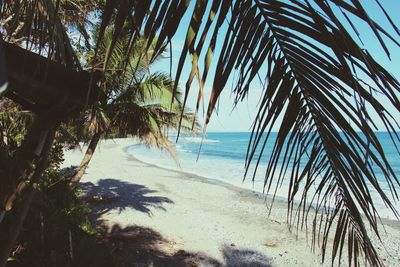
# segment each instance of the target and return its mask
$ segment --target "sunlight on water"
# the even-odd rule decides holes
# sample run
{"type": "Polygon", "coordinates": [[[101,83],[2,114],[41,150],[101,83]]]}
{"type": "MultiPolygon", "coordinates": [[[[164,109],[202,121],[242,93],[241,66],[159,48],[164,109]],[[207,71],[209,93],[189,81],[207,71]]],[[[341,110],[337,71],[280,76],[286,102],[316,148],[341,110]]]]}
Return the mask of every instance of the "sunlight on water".
{"type": "MultiPolygon", "coordinates": [[[[165,168],[184,171],[209,178],[215,179],[241,187],[263,193],[265,173],[268,157],[274,143],[275,136],[273,135],[271,139],[267,144],[257,172],[253,181],[252,181],[255,163],[250,166],[249,173],[243,182],[246,155],[250,133],[208,133],[204,140],[198,160],[196,161],[199,151],[202,139],[201,137],[197,137],[181,136],[176,146],[180,161],[180,169],[166,151],[153,150],[143,145],[134,145],[128,148],[128,153],[141,160],[165,168]]],[[[377,133],[388,160],[396,174],[400,175],[400,166],[399,155],[392,143],[388,133],[377,133]]],[[[270,191],[272,193],[277,190],[275,195],[286,198],[287,195],[289,179],[285,179],[281,185],[277,188],[273,185],[270,191]]],[[[379,196],[372,191],[376,205],[382,217],[394,218],[394,216],[383,204],[378,202],[379,196]]],[[[390,195],[389,189],[381,172],[376,168],[377,178],[381,180],[382,188],[390,195]]],[[[277,168],[275,177],[280,172],[277,168]]],[[[176,140],[172,136],[170,140],[176,140]]],[[[256,159],[260,156],[256,154],[256,159]]],[[[396,203],[398,208],[400,203],[396,203]]]]}

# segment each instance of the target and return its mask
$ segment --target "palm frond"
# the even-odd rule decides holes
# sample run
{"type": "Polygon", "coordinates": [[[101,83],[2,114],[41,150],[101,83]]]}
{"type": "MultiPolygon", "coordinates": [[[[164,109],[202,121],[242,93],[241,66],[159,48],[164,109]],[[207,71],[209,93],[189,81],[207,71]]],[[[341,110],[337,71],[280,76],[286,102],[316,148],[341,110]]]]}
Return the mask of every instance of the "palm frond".
{"type": "Polygon", "coordinates": [[[105,131],[109,128],[110,124],[111,123],[107,113],[101,106],[94,106],[87,110],[84,114],[83,119],[81,125],[84,126],[84,129],[87,129],[88,133],[91,135],[98,133],[101,133],[105,131]]]}
{"type": "MultiPolygon", "coordinates": [[[[334,231],[333,258],[342,256],[343,246],[347,240],[349,263],[357,263],[360,255],[364,253],[366,260],[375,267],[382,264],[368,235],[367,224],[378,237],[378,212],[375,206],[376,201],[371,196],[373,191],[377,192],[384,203],[397,216],[398,212],[378,181],[373,166],[378,167],[383,174],[395,200],[398,200],[399,179],[388,162],[375,132],[370,110],[376,113],[391,134],[395,144],[399,141],[397,132],[398,126],[394,116],[377,100],[377,93],[384,95],[394,108],[400,111],[400,104],[397,97],[400,89],[399,82],[373,59],[367,51],[358,45],[335,14],[332,5],[366,22],[371,28],[389,57],[389,52],[381,36],[389,37],[398,45],[397,41],[368,16],[357,0],[349,4],[343,1],[236,1],[230,9],[231,17],[217,64],[206,120],[207,124],[222,90],[235,69],[238,77],[233,89],[238,101],[243,99],[249,91],[252,83],[265,65],[267,69],[264,81],[265,89],[250,141],[246,166],[249,167],[258,151],[264,152],[271,133],[278,121],[278,116],[284,115],[267,166],[265,178],[265,191],[274,195],[283,179],[289,179],[290,188],[288,194],[289,206],[288,221],[299,228],[318,216],[309,216],[310,209],[315,206],[315,212],[325,214],[318,219],[324,224],[313,221],[313,233],[317,236],[323,236],[322,251],[325,256],[328,235],[334,231]],[[369,90],[361,81],[365,77],[373,81],[369,90]],[[300,196],[300,202],[295,204],[295,196],[300,196]]],[[[257,171],[261,156],[256,161],[255,171],[257,171]]]]}
{"type": "Polygon", "coordinates": [[[69,37],[62,21],[58,15],[60,8],[61,0],[54,1],[48,0],[22,1],[16,1],[2,0],[0,3],[0,15],[3,20],[2,33],[6,40],[24,45],[26,49],[48,57],[69,67],[74,69],[81,70],[82,68],[79,60],[74,49],[71,44],[69,37]]]}
{"type": "MultiPolygon", "coordinates": [[[[360,255],[364,253],[366,260],[374,266],[382,265],[367,232],[368,225],[373,229],[373,233],[379,237],[378,226],[379,215],[371,191],[377,191],[382,201],[398,216],[392,199],[383,191],[382,185],[377,179],[373,166],[379,168],[383,174],[395,200],[398,200],[397,191],[399,187],[398,177],[388,162],[381,145],[374,131],[376,122],[371,120],[371,114],[375,112],[391,134],[395,145],[399,140],[397,123],[387,107],[379,103],[377,95],[383,95],[396,110],[400,111],[398,97],[400,83],[387,71],[362,47],[355,41],[337,14],[338,10],[344,13],[355,29],[350,17],[356,17],[370,27],[386,54],[390,56],[384,37],[398,46],[398,36],[393,36],[371,19],[358,1],[259,1],[220,1],[220,5],[213,2],[217,22],[229,16],[228,27],[218,60],[206,120],[207,125],[219,96],[235,71],[237,78],[233,89],[238,101],[243,100],[249,91],[253,81],[263,74],[263,65],[267,68],[264,78],[265,90],[248,149],[247,168],[254,159],[257,149],[264,151],[270,135],[281,114],[284,118],[279,130],[271,156],[267,163],[265,190],[274,194],[282,179],[289,179],[290,188],[288,193],[289,205],[288,221],[300,227],[306,224],[311,207],[316,207],[316,213],[323,211],[324,216],[318,218],[326,225],[318,229],[318,223],[314,222],[313,234],[323,236],[322,250],[325,255],[329,233],[335,232],[333,258],[342,256],[343,244],[347,241],[349,263],[357,264],[360,255]],[[301,202],[294,205],[295,196],[300,196],[301,202]],[[278,161],[283,162],[282,169],[278,168],[278,161]],[[366,88],[365,80],[372,80],[366,88]]],[[[203,35],[198,32],[207,7],[203,1],[196,1],[196,7],[193,13],[175,80],[179,80],[187,53],[192,56],[192,70],[187,85],[186,92],[190,91],[190,84],[194,74],[201,76],[196,67],[201,50],[194,52],[195,45],[202,47],[203,35]]],[[[215,48],[214,36],[208,48],[205,77],[211,63],[210,58],[215,48]]],[[[214,29],[216,37],[221,26],[217,24],[214,29]]],[[[260,160],[260,156],[256,161],[256,171],[260,160]]],[[[204,27],[206,36],[209,27],[204,27]]]]}
{"type": "Polygon", "coordinates": [[[171,118],[179,116],[175,113],[170,113],[162,109],[162,106],[153,104],[151,105],[139,105],[133,102],[128,103],[117,103],[113,105],[113,127],[118,129],[118,133],[122,136],[127,136],[129,135],[137,137],[149,146],[167,150],[177,163],[179,165],[179,160],[176,152],[171,142],[165,137],[164,132],[165,131],[174,126],[171,118]]]}
{"type": "MultiPolygon", "coordinates": [[[[191,57],[192,65],[185,89],[186,98],[196,76],[199,84],[198,103],[204,98],[204,87],[213,63],[216,67],[207,113],[205,127],[209,121],[221,93],[227,86],[228,80],[235,76],[233,90],[237,103],[244,99],[257,79],[261,81],[264,88],[263,98],[254,124],[246,161],[247,168],[254,160],[256,172],[261,158],[259,154],[265,151],[266,143],[271,141],[271,132],[283,117],[266,169],[265,190],[273,194],[283,179],[288,179],[290,186],[288,194],[289,206],[288,221],[300,227],[312,219],[314,240],[320,235],[324,238],[320,245],[325,256],[329,234],[334,231],[333,258],[342,258],[343,245],[347,243],[349,263],[358,266],[361,254],[373,267],[382,265],[367,230],[369,226],[379,238],[378,225],[379,215],[371,191],[377,192],[382,202],[397,215],[392,199],[398,200],[399,179],[388,161],[375,131],[377,122],[371,119],[377,116],[392,138],[393,144],[397,147],[399,142],[397,117],[400,110],[399,96],[400,82],[377,62],[356,38],[361,38],[357,28],[360,23],[369,28],[385,54],[390,57],[390,42],[396,47],[400,46],[398,27],[385,9],[383,2],[375,1],[392,30],[386,29],[372,19],[359,0],[263,0],[241,1],[216,0],[210,1],[198,0],[191,6],[189,0],[151,1],[106,0],[104,5],[99,8],[102,14],[95,45],[94,59],[99,58],[105,70],[113,61],[114,51],[126,51],[124,63],[128,62],[141,35],[144,39],[140,51],[153,50],[148,62],[152,62],[171,42],[188,9],[194,9],[190,16],[186,39],[177,69],[176,82],[180,80],[187,56],[191,57]],[[105,54],[100,50],[109,25],[112,25],[111,38],[105,54]],[[384,176],[392,197],[383,190],[383,183],[378,181],[375,167],[384,176]],[[312,207],[322,216],[309,216],[312,207]],[[127,39],[123,33],[127,24],[130,29],[127,39]],[[222,46],[218,47],[220,36],[224,37],[222,46]],[[204,61],[202,74],[198,63],[204,61]],[[300,196],[300,203],[295,203],[296,196],[300,196]],[[381,105],[382,98],[389,104],[381,105]],[[215,61],[213,54],[220,54],[215,61]]],[[[74,62],[62,24],[45,4],[53,1],[1,0],[0,5],[0,16],[6,20],[7,34],[11,36],[23,20],[39,47],[53,47],[62,62],[74,62]],[[36,10],[36,2],[42,5],[36,10]]],[[[126,130],[142,119],[159,129],[157,122],[150,119],[148,110],[134,113],[129,106],[114,117],[121,123],[133,123],[126,130]]],[[[124,64],[123,72],[131,67],[124,64]]]]}
{"type": "Polygon", "coordinates": [[[169,76],[164,73],[157,72],[157,73],[152,74],[144,80],[135,86],[137,92],[135,95],[137,101],[144,102],[156,101],[164,107],[166,108],[170,107],[173,111],[181,108],[182,96],[182,92],[179,90],[174,90],[174,82],[169,76]],[[176,103],[171,105],[171,99],[173,99],[176,103]]]}

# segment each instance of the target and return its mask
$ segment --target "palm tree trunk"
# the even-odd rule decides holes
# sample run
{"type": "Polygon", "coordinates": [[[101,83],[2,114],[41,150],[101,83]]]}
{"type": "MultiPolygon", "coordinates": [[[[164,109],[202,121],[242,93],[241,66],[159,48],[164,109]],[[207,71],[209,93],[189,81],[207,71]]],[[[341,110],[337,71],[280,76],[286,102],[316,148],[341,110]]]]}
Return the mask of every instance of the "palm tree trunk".
{"type": "Polygon", "coordinates": [[[100,131],[99,133],[95,133],[92,137],[88,147],[81,163],[76,173],[71,179],[70,184],[72,185],[76,185],[81,179],[87,167],[91,160],[97,146],[102,134],[100,131]]]}
{"type": "Polygon", "coordinates": [[[34,121],[25,138],[15,155],[15,163],[8,178],[1,181],[5,189],[0,196],[0,223],[1,223],[7,211],[11,210],[14,203],[18,196],[26,187],[25,179],[31,180],[33,173],[32,173],[35,162],[39,158],[42,153],[50,128],[54,127],[55,122],[51,122],[47,116],[37,116],[34,121]]]}
{"type": "Polygon", "coordinates": [[[0,266],[5,266],[16,241],[21,230],[27,215],[33,200],[36,190],[37,183],[40,179],[43,172],[48,166],[48,156],[52,146],[54,140],[57,126],[48,131],[45,137],[43,148],[41,151],[39,160],[36,168],[31,178],[31,182],[23,199],[15,222],[11,227],[7,238],[3,244],[0,253],[0,266]]]}

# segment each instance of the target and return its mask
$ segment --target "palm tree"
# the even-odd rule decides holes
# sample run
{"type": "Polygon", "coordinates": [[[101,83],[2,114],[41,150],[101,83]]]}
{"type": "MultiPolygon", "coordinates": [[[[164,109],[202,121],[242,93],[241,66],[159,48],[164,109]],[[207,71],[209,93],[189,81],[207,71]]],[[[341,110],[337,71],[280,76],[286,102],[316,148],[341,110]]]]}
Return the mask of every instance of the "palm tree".
{"type": "MultiPolygon", "coordinates": [[[[137,42],[137,46],[132,48],[133,52],[127,62],[124,61],[124,50],[129,40],[129,27],[125,27],[112,52],[105,75],[104,87],[108,98],[99,101],[99,105],[84,112],[83,123],[78,121],[78,125],[85,125],[86,134],[91,136],[86,152],[76,173],[71,179],[71,184],[78,184],[92,158],[100,139],[110,131],[120,137],[135,136],[147,145],[167,150],[178,163],[178,160],[173,146],[164,133],[170,130],[179,130],[179,121],[182,114],[183,121],[182,128],[187,131],[192,131],[194,125],[198,125],[194,115],[183,109],[181,102],[181,94],[178,90],[174,90],[174,83],[166,74],[160,73],[148,74],[152,64],[146,64],[145,58],[151,57],[152,50],[147,51],[148,55],[144,57],[140,55],[142,49],[140,43],[144,41],[137,42]],[[122,71],[124,63],[131,67],[122,71]],[[172,105],[170,99],[174,100],[172,105]]],[[[112,41],[112,30],[108,29],[102,44],[99,49],[99,57],[109,52],[112,41]]],[[[104,68],[103,62],[99,62],[95,68],[104,68]]],[[[155,63],[162,54],[161,52],[151,63],[155,63]]]]}
{"type": "MultiPolygon", "coordinates": [[[[167,95],[169,102],[172,95],[173,83],[169,78],[161,74],[156,74],[139,86],[131,87],[122,94],[110,104],[107,104],[104,109],[98,108],[93,108],[87,111],[84,117],[87,131],[91,134],[90,140],[83,159],[75,174],[71,179],[72,184],[78,183],[82,177],[92,157],[101,138],[107,135],[107,132],[112,132],[119,137],[128,137],[126,136],[138,137],[141,141],[150,146],[162,149],[166,149],[174,158],[178,162],[174,148],[172,144],[164,134],[170,130],[178,130],[182,109],[179,99],[175,99],[175,104],[172,109],[166,100],[167,95]]],[[[184,123],[186,131],[192,131],[192,122],[194,118],[193,114],[187,111],[183,113],[184,123]]]]}
{"type": "MultiPolygon", "coordinates": [[[[29,128],[24,129],[26,134],[13,153],[6,169],[2,169],[5,178],[1,185],[0,206],[0,224],[5,215],[16,214],[13,224],[4,223],[0,225],[2,234],[7,239],[2,241],[3,245],[0,252],[0,266],[5,265],[10,252],[21,229],[36,190],[36,184],[40,181],[43,172],[46,168],[49,151],[52,146],[58,124],[68,116],[75,112],[83,102],[81,97],[75,98],[79,92],[85,94],[86,89],[80,90],[82,84],[89,84],[87,72],[83,71],[63,25],[57,16],[52,1],[21,4],[16,2],[2,5],[2,31],[8,42],[17,44],[5,44],[7,66],[1,65],[2,77],[6,77],[5,69],[8,70],[9,89],[1,94],[16,101],[25,108],[36,113],[29,128]],[[30,14],[31,7],[40,12],[39,17],[46,20],[37,21],[37,17],[30,17],[34,22],[26,24],[24,18],[30,14]],[[65,92],[49,101],[45,99],[57,92],[65,92]],[[72,86],[66,84],[63,80],[67,80],[76,84],[72,86]],[[54,26],[50,31],[45,25],[50,23],[54,26]],[[30,26],[35,24],[35,31],[30,31],[30,26]],[[23,46],[27,49],[35,52],[29,52],[17,46],[23,46]],[[58,82],[57,86],[52,86],[51,80],[58,82]],[[48,60],[39,54],[46,54],[48,60]],[[10,210],[15,206],[16,203],[17,209],[10,210]],[[46,106],[45,112],[42,110],[46,106]]],[[[93,77],[94,84],[89,86],[94,93],[99,91],[95,84],[97,78],[93,77]]],[[[88,94],[86,103],[92,103],[92,94],[88,94]]],[[[10,118],[15,119],[14,113],[10,118]]],[[[2,56],[4,52],[2,48],[2,56]]]]}
{"type": "MultiPolygon", "coordinates": [[[[99,32],[96,37],[93,56],[106,63],[102,67],[106,70],[126,21],[130,21],[132,30],[125,50],[127,59],[133,54],[132,49],[141,36],[147,41],[147,50],[158,36],[149,62],[171,43],[179,25],[185,24],[184,15],[191,12],[186,39],[177,68],[176,82],[180,80],[186,57],[190,55],[192,66],[186,85],[185,98],[195,77],[199,82],[199,102],[201,100],[212,63],[216,66],[206,118],[206,126],[209,121],[219,96],[226,87],[228,79],[235,73],[237,77],[233,89],[238,101],[245,98],[256,79],[261,80],[264,91],[249,143],[247,167],[254,161],[257,166],[260,159],[254,159],[257,147],[263,151],[274,125],[279,123],[278,117],[283,117],[266,172],[266,192],[274,192],[274,185],[278,185],[282,179],[290,179],[289,200],[289,222],[302,225],[311,219],[314,238],[323,236],[322,251],[325,256],[328,235],[334,234],[333,258],[342,256],[343,246],[347,243],[349,264],[357,265],[361,255],[373,266],[383,265],[366,230],[370,227],[379,238],[378,225],[379,214],[370,195],[371,190],[377,191],[382,201],[397,215],[392,199],[398,200],[399,179],[390,165],[375,133],[376,126],[370,114],[376,114],[391,136],[395,147],[399,141],[397,120],[400,107],[398,96],[400,89],[400,82],[372,56],[362,43],[362,36],[356,28],[370,28],[372,38],[376,38],[386,55],[390,58],[390,50],[399,47],[400,30],[386,10],[383,2],[375,0],[376,8],[386,23],[378,24],[360,1],[352,0],[259,0],[239,1],[217,0],[196,0],[194,4],[186,0],[163,1],[159,0],[149,1],[108,0],[96,10],[102,13],[99,32]],[[112,23],[113,35],[109,50],[105,55],[97,54],[107,28],[112,23]],[[382,190],[383,183],[377,180],[372,165],[376,166],[385,177],[393,198],[382,190]],[[279,160],[283,162],[283,169],[276,175],[276,165],[279,160]],[[302,200],[299,205],[294,205],[293,198],[300,194],[302,200]],[[310,207],[316,207],[315,213],[322,216],[312,216],[310,207]],[[212,56],[216,53],[220,55],[216,61],[212,56]],[[202,73],[199,65],[204,61],[202,73]],[[223,44],[218,46],[220,37],[223,44]],[[314,187],[316,192],[309,191],[314,187]]],[[[30,8],[27,16],[18,16],[18,12],[10,13],[20,20],[25,20],[30,32],[50,28],[55,24],[29,23],[35,20],[40,23],[46,16],[39,16],[40,9],[30,8]]],[[[1,11],[13,9],[13,5],[32,6],[32,0],[1,0],[0,6],[1,11]]],[[[37,0],[38,3],[53,2],[50,0],[37,0]]],[[[55,38],[48,41],[55,44],[60,41],[55,38]]],[[[61,52],[62,46],[53,46],[61,52]]],[[[14,32],[12,27],[8,35],[14,32]]]]}

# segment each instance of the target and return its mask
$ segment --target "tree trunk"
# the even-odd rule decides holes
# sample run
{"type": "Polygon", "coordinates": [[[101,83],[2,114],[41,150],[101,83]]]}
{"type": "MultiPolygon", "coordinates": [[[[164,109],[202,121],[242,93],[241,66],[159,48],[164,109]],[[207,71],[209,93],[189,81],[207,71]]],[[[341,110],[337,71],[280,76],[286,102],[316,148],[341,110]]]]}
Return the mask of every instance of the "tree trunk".
{"type": "Polygon", "coordinates": [[[1,192],[0,197],[0,223],[1,223],[7,211],[11,210],[14,202],[26,187],[25,180],[31,180],[33,173],[32,173],[35,162],[41,155],[50,129],[55,126],[55,122],[51,122],[47,116],[42,116],[38,115],[35,119],[22,144],[16,153],[13,167],[9,176],[2,180],[4,191],[1,192]]]}
{"type": "Polygon", "coordinates": [[[13,248],[16,241],[21,230],[31,205],[36,191],[37,182],[39,181],[43,172],[48,166],[48,156],[52,146],[54,140],[57,126],[52,129],[47,131],[41,152],[39,161],[31,179],[31,182],[23,199],[20,204],[19,213],[18,213],[16,222],[12,225],[6,240],[2,245],[0,252],[0,266],[6,266],[8,258],[13,248]]]}
{"type": "Polygon", "coordinates": [[[87,167],[91,160],[99,141],[102,134],[101,131],[100,133],[96,133],[93,135],[85,154],[81,163],[76,173],[71,179],[70,184],[72,185],[76,185],[81,179],[87,167]]]}

